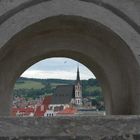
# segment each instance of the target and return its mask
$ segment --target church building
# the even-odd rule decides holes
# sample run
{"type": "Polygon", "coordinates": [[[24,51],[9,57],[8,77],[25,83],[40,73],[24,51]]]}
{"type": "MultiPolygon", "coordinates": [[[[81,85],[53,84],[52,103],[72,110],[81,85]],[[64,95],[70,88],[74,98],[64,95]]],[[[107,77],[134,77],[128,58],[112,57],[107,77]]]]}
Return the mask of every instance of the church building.
{"type": "Polygon", "coordinates": [[[59,108],[60,106],[64,106],[63,107],[71,104],[77,106],[82,106],[83,102],[82,104],[82,85],[80,80],[80,76],[79,67],[77,69],[77,77],[74,84],[72,85],[61,85],[57,86],[54,93],[52,97],[52,102],[50,106],[53,107],[54,110],[55,110],[54,108],[59,108]]]}

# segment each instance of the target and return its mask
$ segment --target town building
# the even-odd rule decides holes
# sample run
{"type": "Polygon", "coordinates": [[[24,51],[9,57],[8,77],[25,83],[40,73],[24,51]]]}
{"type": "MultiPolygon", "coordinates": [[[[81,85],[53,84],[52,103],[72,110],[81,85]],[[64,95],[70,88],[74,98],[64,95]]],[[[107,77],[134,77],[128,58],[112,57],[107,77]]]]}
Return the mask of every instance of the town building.
{"type": "Polygon", "coordinates": [[[55,111],[59,111],[63,110],[68,107],[72,105],[73,106],[78,107],[83,105],[82,98],[82,85],[80,80],[80,76],[79,67],[77,69],[77,77],[74,85],[61,85],[57,86],[54,93],[52,97],[52,102],[49,106],[49,108],[55,111]]]}

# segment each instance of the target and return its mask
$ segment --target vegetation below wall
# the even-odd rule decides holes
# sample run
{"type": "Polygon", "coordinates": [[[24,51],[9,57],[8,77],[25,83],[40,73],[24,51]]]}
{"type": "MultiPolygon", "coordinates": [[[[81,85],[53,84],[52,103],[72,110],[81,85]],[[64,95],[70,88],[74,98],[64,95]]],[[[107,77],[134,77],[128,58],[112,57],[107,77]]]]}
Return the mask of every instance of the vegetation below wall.
{"type": "MultiPolygon", "coordinates": [[[[26,99],[31,98],[36,99],[34,98],[39,98],[40,96],[45,95],[53,94],[55,89],[57,85],[72,84],[74,84],[75,81],[74,80],[70,80],[54,79],[35,79],[23,78],[19,78],[16,82],[14,90],[14,96],[25,97],[26,99]]],[[[97,101],[103,101],[102,91],[100,86],[97,80],[95,79],[91,79],[87,80],[82,80],[83,92],[83,97],[89,97],[96,100],[97,101]]]]}

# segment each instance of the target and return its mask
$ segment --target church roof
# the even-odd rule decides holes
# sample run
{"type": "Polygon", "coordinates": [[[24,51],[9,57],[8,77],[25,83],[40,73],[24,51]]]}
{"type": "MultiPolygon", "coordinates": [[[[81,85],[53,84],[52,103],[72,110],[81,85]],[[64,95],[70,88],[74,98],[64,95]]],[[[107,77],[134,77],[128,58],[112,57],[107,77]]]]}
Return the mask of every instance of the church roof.
{"type": "Polygon", "coordinates": [[[57,86],[54,93],[52,97],[52,104],[69,104],[72,98],[74,98],[75,94],[74,91],[75,93],[74,85],[61,85],[57,86]]]}

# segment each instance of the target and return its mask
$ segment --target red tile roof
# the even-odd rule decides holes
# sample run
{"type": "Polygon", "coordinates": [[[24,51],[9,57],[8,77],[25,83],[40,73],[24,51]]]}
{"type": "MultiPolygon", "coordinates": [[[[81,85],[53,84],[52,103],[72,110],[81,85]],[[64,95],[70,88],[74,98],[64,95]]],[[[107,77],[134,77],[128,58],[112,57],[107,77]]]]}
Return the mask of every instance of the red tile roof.
{"type": "Polygon", "coordinates": [[[66,108],[63,110],[58,112],[57,114],[65,114],[65,115],[69,114],[73,114],[77,113],[77,110],[75,108],[69,107],[67,108],[66,108]]]}
{"type": "Polygon", "coordinates": [[[44,116],[45,110],[42,111],[41,108],[41,106],[37,106],[36,110],[35,111],[34,116],[35,116],[39,117],[44,116]]]}
{"type": "Polygon", "coordinates": [[[48,107],[51,102],[52,96],[46,96],[43,101],[42,105],[37,107],[37,108],[34,115],[36,116],[40,116],[38,117],[43,116],[45,115],[43,114],[47,111],[45,110],[48,110],[48,107]],[[45,109],[41,110],[41,106],[45,107],[43,108],[45,109]]]}
{"type": "Polygon", "coordinates": [[[20,113],[24,113],[25,115],[29,115],[30,113],[34,113],[34,108],[12,108],[12,116],[16,116],[16,113],[19,112],[20,113]]]}
{"type": "Polygon", "coordinates": [[[51,102],[52,96],[46,96],[43,101],[42,103],[43,104],[39,106],[38,105],[36,109],[32,108],[28,107],[30,108],[26,107],[28,108],[12,108],[12,116],[16,116],[16,114],[17,112],[22,113],[26,114],[24,115],[29,115],[30,113],[34,113],[34,116],[44,116],[44,114],[48,108],[48,107],[51,102]]]}
{"type": "Polygon", "coordinates": [[[44,105],[47,110],[50,103],[51,105],[52,98],[51,94],[50,96],[46,96],[43,101],[42,105],[44,105]]]}

